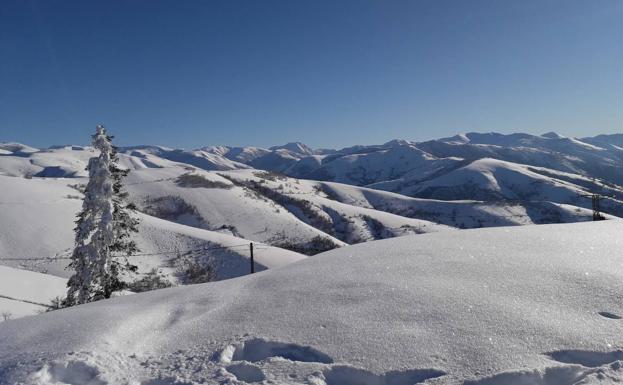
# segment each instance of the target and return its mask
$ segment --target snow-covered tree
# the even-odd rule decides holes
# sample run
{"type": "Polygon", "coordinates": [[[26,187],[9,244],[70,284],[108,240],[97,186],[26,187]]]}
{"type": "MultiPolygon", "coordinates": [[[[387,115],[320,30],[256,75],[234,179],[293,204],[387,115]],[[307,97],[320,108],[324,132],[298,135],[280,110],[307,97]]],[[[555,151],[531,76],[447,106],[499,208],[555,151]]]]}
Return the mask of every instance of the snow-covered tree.
{"type": "MultiPolygon", "coordinates": [[[[110,263],[110,268],[107,275],[107,292],[105,296],[108,298],[113,291],[121,289],[125,287],[124,282],[120,280],[121,273],[125,271],[136,272],[137,267],[129,263],[126,258],[139,251],[135,241],[132,238],[132,233],[138,232],[138,220],[129,214],[136,209],[134,204],[125,202],[128,194],[123,188],[123,179],[131,172],[127,169],[121,169],[118,165],[117,147],[112,146],[111,157],[110,170],[113,180],[113,221],[114,241],[110,248],[111,253],[114,257],[110,263]]],[[[108,136],[110,143],[114,137],[108,136]]]]}
{"type": "Polygon", "coordinates": [[[90,159],[87,168],[89,172],[89,181],[85,189],[82,210],[78,215],[75,238],[75,246],[69,267],[75,271],[68,282],[68,294],[65,302],[65,306],[89,302],[104,298],[109,298],[113,291],[124,288],[120,276],[124,270],[136,271],[136,267],[129,264],[126,257],[137,251],[136,244],[131,239],[131,233],[137,231],[137,220],[131,217],[128,211],[134,208],[123,201],[127,195],[123,190],[122,181],[129,171],[118,168],[116,150],[111,143],[112,137],[107,135],[104,127],[98,124],[92,143],[100,155],[90,159]]]}

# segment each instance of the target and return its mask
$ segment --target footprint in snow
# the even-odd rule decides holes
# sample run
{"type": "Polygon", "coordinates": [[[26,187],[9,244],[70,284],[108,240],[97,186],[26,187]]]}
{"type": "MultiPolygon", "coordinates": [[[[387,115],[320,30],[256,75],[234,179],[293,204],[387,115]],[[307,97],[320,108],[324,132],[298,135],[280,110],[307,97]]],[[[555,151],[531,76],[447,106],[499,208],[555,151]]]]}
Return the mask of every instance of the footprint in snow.
{"type": "Polygon", "coordinates": [[[241,362],[236,364],[230,365],[225,368],[227,372],[233,375],[240,381],[248,383],[252,383],[264,381],[266,378],[264,374],[260,368],[252,364],[245,363],[241,362]]]}
{"type": "Polygon", "coordinates": [[[165,377],[167,378],[163,378],[151,379],[140,383],[140,385],[193,385],[192,383],[188,382],[181,382],[176,379],[172,377],[165,377]]]}
{"type": "Polygon", "coordinates": [[[548,353],[545,354],[555,361],[570,364],[578,364],[587,367],[597,367],[602,366],[623,360],[623,351],[619,350],[608,352],[600,352],[584,350],[561,350],[548,353]]]}
{"type": "MultiPolygon", "coordinates": [[[[222,364],[228,364],[224,370],[233,375],[240,381],[248,383],[254,383],[266,380],[266,376],[260,367],[252,363],[260,363],[264,366],[276,365],[275,362],[266,361],[272,358],[280,358],[289,362],[293,365],[291,369],[299,368],[302,372],[306,371],[303,366],[320,368],[307,378],[307,383],[317,385],[414,385],[432,378],[443,376],[445,372],[434,369],[415,369],[399,371],[392,371],[381,374],[376,374],[367,370],[343,364],[335,364],[332,357],[312,347],[283,342],[269,341],[259,338],[254,338],[235,345],[230,345],[223,349],[217,357],[222,364]]],[[[296,381],[298,373],[288,373],[288,381],[296,381]]]]}
{"type": "Polygon", "coordinates": [[[326,385],[411,385],[418,384],[426,380],[439,377],[447,374],[443,371],[432,369],[417,369],[398,371],[392,371],[381,374],[376,374],[366,370],[345,365],[333,366],[323,371],[326,385]]]}
{"type": "Polygon", "coordinates": [[[327,355],[311,347],[288,343],[269,341],[259,338],[254,338],[236,345],[231,345],[227,347],[221,352],[220,357],[221,362],[241,361],[256,362],[268,359],[274,357],[278,357],[292,361],[303,362],[313,362],[327,364],[332,363],[333,359],[327,355]]]}
{"type": "Polygon", "coordinates": [[[623,358],[623,351],[619,350],[608,352],[603,352],[583,350],[561,350],[545,354],[553,360],[568,365],[551,367],[542,369],[502,372],[489,377],[466,381],[462,385],[514,385],[519,384],[542,385],[568,385],[602,383],[619,383],[623,381],[623,366],[621,362],[623,358]]]}
{"type": "Polygon", "coordinates": [[[53,362],[45,364],[40,370],[30,375],[28,379],[32,383],[78,385],[108,385],[105,381],[100,378],[100,373],[99,369],[82,361],[69,361],[65,362],[53,362]]]}

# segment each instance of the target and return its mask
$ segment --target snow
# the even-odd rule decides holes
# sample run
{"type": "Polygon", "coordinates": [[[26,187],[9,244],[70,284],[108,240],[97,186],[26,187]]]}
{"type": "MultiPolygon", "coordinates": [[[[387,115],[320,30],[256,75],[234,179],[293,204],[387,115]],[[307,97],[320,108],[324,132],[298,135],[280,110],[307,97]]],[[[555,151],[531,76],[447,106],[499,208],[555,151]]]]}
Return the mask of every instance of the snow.
{"type": "MultiPolygon", "coordinates": [[[[66,278],[71,273],[65,269],[69,261],[57,257],[67,257],[74,244],[74,222],[81,205],[81,193],[68,185],[85,183],[85,179],[26,179],[14,177],[0,176],[0,205],[2,212],[0,219],[0,265],[19,267],[66,278]],[[45,258],[38,261],[34,258],[45,258]]],[[[167,253],[158,255],[132,258],[132,262],[139,266],[140,272],[146,272],[155,267],[165,272],[174,282],[174,268],[170,266],[170,259],[189,250],[199,249],[197,257],[207,258],[214,262],[218,278],[223,279],[248,273],[248,248],[243,248],[221,251],[215,250],[201,251],[205,248],[243,244],[248,245],[249,240],[234,236],[166,221],[143,214],[137,214],[140,220],[139,232],[136,240],[142,253],[167,253]]],[[[301,254],[273,247],[267,250],[268,245],[256,244],[259,248],[256,254],[257,270],[278,266],[304,258],[301,254]]],[[[154,173],[167,169],[152,169],[154,173]]],[[[165,174],[155,174],[156,179],[165,174]]],[[[0,280],[4,279],[4,275],[0,273],[0,280]]],[[[142,180],[147,184],[151,180],[142,180]]]]}
{"type": "Polygon", "coordinates": [[[539,384],[610,383],[623,380],[623,324],[615,316],[623,315],[621,296],[623,269],[619,254],[623,221],[613,220],[596,223],[515,227],[443,232],[371,242],[330,251],[284,267],[225,281],[161,290],[112,299],[0,324],[0,382],[91,384],[221,384],[259,381],[293,384],[412,384],[426,379],[435,384],[539,384]]]}
{"type": "Polygon", "coordinates": [[[230,159],[245,163],[252,161],[257,158],[269,152],[268,150],[263,149],[255,147],[236,147],[230,149],[224,156],[230,159]]]}
{"type": "Polygon", "coordinates": [[[284,145],[271,147],[270,150],[274,151],[275,150],[282,150],[280,149],[286,150],[299,154],[307,155],[311,155],[314,153],[312,149],[303,143],[299,142],[291,142],[284,145]]]}
{"type": "Polygon", "coordinates": [[[382,181],[394,179],[401,177],[409,171],[417,172],[420,178],[427,176],[440,169],[451,166],[459,161],[458,159],[439,159],[411,145],[393,144],[396,146],[383,150],[369,153],[346,155],[335,159],[323,165],[305,176],[312,179],[327,180],[343,183],[358,185],[366,185],[382,181]]]}
{"type": "MultiPolygon", "coordinates": [[[[215,232],[175,223],[146,215],[138,215],[141,221],[139,247],[145,253],[168,253],[159,258],[152,258],[153,265],[147,265],[148,260],[140,256],[129,258],[133,263],[143,267],[143,270],[148,270],[152,267],[157,267],[166,272],[166,262],[178,251],[182,254],[185,250],[198,249],[200,254],[209,256],[220,280],[248,274],[250,253],[248,240],[223,233],[215,232]],[[210,249],[224,246],[237,246],[229,250],[211,250],[202,253],[201,248],[210,249]]],[[[295,252],[260,243],[254,243],[254,260],[257,271],[283,266],[306,258],[305,256],[295,252]]]]}
{"type": "MultiPolygon", "coordinates": [[[[46,177],[83,177],[87,176],[85,169],[89,159],[96,154],[91,147],[71,146],[57,146],[49,149],[39,150],[25,146],[12,144],[0,144],[0,173],[11,176],[46,177]],[[13,152],[6,149],[17,150],[13,152]]],[[[230,170],[250,167],[245,164],[228,159],[223,156],[199,150],[191,151],[175,149],[159,146],[137,146],[133,147],[121,148],[119,156],[121,165],[133,169],[168,167],[187,167],[192,166],[209,170],[230,170]]]]}
{"type": "Polygon", "coordinates": [[[542,384],[551,385],[623,380],[621,277],[618,236],[623,228],[619,220],[585,224],[460,231],[456,228],[591,220],[590,200],[583,196],[596,191],[609,196],[601,201],[603,211],[623,216],[619,135],[577,139],[553,134],[468,134],[420,143],[397,139],[383,144],[317,152],[298,142],[272,148],[214,146],[189,151],[158,146],[139,146],[120,149],[120,163],[131,170],[127,185],[131,198],[143,210],[137,242],[142,252],[131,259],[142,275],[154,269],[175,284],[180,282],[175,263],[186,256],[210,263],[220,281],[139,294],[37,316],[53,298],[66,292],[67,256],[73,245],[75,216],[81,205],[86,163],[94,154],[92,147],[66,145],[41,150],[16,143],[0,143],[0,313],[9,312],[13,321],[0,322],[0,384],[100,384],[157,385],[252,382],[329,385],[403,385],[416,383],[481,385],[542,384]],[[308,253],[317,239],[341,248],[309,258],[292,250],[308,253]],[[249,242],[254,242],[255,275],[250,275],[249,242]],[[300,180],[250,167],[325,180],[300,180]],[[398,235],[403,238],[369,242],[398,235]]]}
{"type": "MultiPolygon", "coordinates": [[[[1,261],[7,258],[35,258],[52,257],[56,254],[64,252],[73,245],[73,231],[75,216],[81,206],[81,194],[66,185],[77,180],[25,179],[14,177],[0,176],[0,205],[2,212],[0,219],[0,262],[16,267],[25,261],[1,261]]],[[[63,275],[64,265],[48,266],[54,272],[63,275]]]]}
{"type": "MultiPolygon", "coordinates": [[[[326,184],[313,181],[299,180],[283,177],[262,179],[263,174],[246,170],[240,170],[227,174],[233,178],[239,180],[250,180],[259,183],[264,187],[286,198],[291,199],[299,204],[289,204],[282,202],[281,207],[291,212],[300,220],[306,223],[314,224],[318,227],[347,243],[352,243],[417,233],[451,230],[451,228],[426,220],[402,216],[398,213],[388,212],[377,210],[355,201],[341,201],[334,196],[330,196],[324,191],[326,184]]],[[[333,183],[334,189],[357,189],[357,187],[333,183]]]]}
{"type": "Polygon", "coordinates": [[[37,149],[20,143],[10,142],[0,142],[0,149],[6,152],[7,153],[21,153],[25,154],[35,152],[39,150],[37,149]]]}
{"type": "Polygon", "coordinates": [[[176,182],[178,177],[189,171],[177,168],[138,170],[130,174],[127,180],[127,189],[140,208],[146,206],[146,199],[153,203],[155,199],[172,199],[169,197],[179,197],[197,210],[193,218],[183,217],[167,218],[178,222],[212,230],[227,229],[234,235],[259,242],[271,243],[276,245],[282,242],[305,243],[316,237],[327,239],[337,245],[342,245],[342,242],[300,220],[290,212],[274,202],[264,197],[259,197],[253,192],[238,186],[233,186],[231,181],[221,175],[238,175],[252,177],[252,171],[241,170],[229,173],[212,173],[200,172],[194,173],[209,180],[218,182],[228,186],[220,188],[194,188],[182,187],[176,182]]]}
{"type": "MultiPolygon", "coordinates": [[[[158,221],[144,214],[137,240],[143,253],[182,251],[206,246],[209,238],[216,237],[211,246],[255,242],[279,246],[287,243],[303,245],[320,236],[336,245],[417,233],[449,230],[444,225],[464,228],[539,223],[555,221],[565,222],[592,219],[592,211],[576,205],[590,206],[590,199],[580,198],[575,204],[551,203],[546,193],[540,198],[546,201],[523,205],[467,200],[442,201],[431,199],[412,198],[399,194],[337,183],[300,180],[279,176],[278,178],[256,170],[206,172],[200,170],[190,171],[184,166],[173,165],[164,167],[134,169],[126,181],[132,199],[142,208],[149,199],[166,198],[156,207],[165,206],[169,197],[176,197],[196,208],[198,215],[190,214],[168,217],[158,221]],[[240,186],[234,186],[230,179],[239,181],[254,180],[280,196],[295,200],[293,204],[280,203],[240,186]],[[179,177],[189,172],[226,187],[218,188],[199,188],[183,187],[177,183],[179,177]],[[229,242],[220,239],[220,234],[229,234],[237,240],[229,242]],[[199,227],[202,231],[189,231],[190,226],[199,227]],[[300,211],[307,206],[311,211],[300,211]],[[175,227],[167,222],[177,222],[175,227]]],[[[0,221],[0,264],[68,277],[67,260],[51,260],[55,257],[66,257],[73,244],[75,215],[80,209],[82,195],[74,186],[85,184],[84,178],[24,178],[0,176],[0,205],[4,211],[0,221]],[[51,258],[45,261],[27,260],[31,258],[51,258]],[[17,261],[1,261],[9,257],[21,259],[17,261]]],[[[522,172],[549,181],[542,173],[553,173],[557,181],[570,180],[569,197],[576,191],[582,192],[581,184],[592,183],[589,179],[570,174],[509,164],[522,172]]],[[[171,274],[174,270],[167,266],[171,255],[140,258],[137,262],[143,272],[155,267],[171,274]]],[[[233,258],[238,262],[229,269],[222,268],[223,278],[239,275],[244,267],[243,255],[218,254],[218,260],[233,258]]],[[[602,203],[606,209],[611,204],[609,200],[602,203]]]]}
{"type": "Polygon", "coordinates": [[[551,131],[541,135],[541,137],[547,138],[550,139],[561,139],[565,138],[565,136],[561,134],[557,133],[553,131],[551,131]]]}
{"type": "Polygon", "coordinates": [[[592,220],[592,211],[588,209],[566,204],[544,201],[512,202],[468,200],[452,200],[448,201],[432,199],[414,198],[395,193],[366,188],[326,182],[323,188],[329,196],[338,201],[352,205],[388,212],[403,216],[421,218],[426,220],[459,228],[467,228],[495,226],[522,225],[537,223],[568,222],[592,220]]]}
{"type": "Polygon", "coordinates": [[[41,305],[49,305],[51,300],[58,296],[63,296],[66,292],[66,280],[58,277],[4,266],[0,266],[0,313],[9,312],[12,318],[17,318],[29,315],[33,315],[46,310],[46,307],[41,305]]]}
{"type": "Polygon", "coordinates": [[[418,183],[410,183],[406,180],[394,185],[378,184],[373,187],[384,189],[388,187],[399,186],[399,192],[408,195],[423,197],[435,197],[449,199],[470,199],[491,200],[495,197],[516,200],[551,201],[561,203],[573,203],[581,206],[590,202],[580,202],[578,197],[591,191],[587,189],[592,183],[591,190],[599,188],[603,191],[606,186],[598,186],[595,182],[591,182],[589,178],[540,167],[534,167],[488,158],[483,158],[435,178],[418,183]]]}

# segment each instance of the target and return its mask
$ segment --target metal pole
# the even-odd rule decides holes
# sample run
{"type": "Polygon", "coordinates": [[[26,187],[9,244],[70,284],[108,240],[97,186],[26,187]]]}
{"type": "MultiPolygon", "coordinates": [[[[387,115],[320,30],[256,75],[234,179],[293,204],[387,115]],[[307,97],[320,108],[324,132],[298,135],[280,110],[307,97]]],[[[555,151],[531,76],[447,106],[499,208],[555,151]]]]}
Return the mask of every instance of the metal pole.
{"type": "Polygon", "coordinates": [[[252,275],[255,271],[254,266],[254,253],[253,244],[251,241],[250,246],[250,267],[251,273],[252,275]]]}

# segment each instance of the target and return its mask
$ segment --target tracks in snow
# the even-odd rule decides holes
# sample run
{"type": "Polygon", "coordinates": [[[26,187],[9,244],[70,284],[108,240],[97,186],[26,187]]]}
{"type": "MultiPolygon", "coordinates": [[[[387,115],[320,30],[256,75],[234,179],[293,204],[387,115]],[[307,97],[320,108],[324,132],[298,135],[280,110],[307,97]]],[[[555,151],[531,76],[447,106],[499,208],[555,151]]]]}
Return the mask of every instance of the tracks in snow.
{"type": "Polygon", "coordinates": [[[558,350],[543,354],[557,364],[540,368],[500,372],[487,377],[466,380],[458,379],[445,371],[433,368],[415,368],[377,373],[342,362],[338,362],[328,354],[309,346],[257,338],[248,338],[218,349],[214,345],[173,352],[163,356],[138,357],[134,355],[126,356],[117,354],[97,355],[86,352],[58,355],[53,358],[42,358],[29,363],[19,359],[14,367],[4,362],[0,364],[0,383],[24,383],[40,385],[176,385],[217,384],[223,385],[262,384],[317,385],[411,385],[424,383],[474,385],[566,385],[623,383],[623,350],[602,352],[585,350],[558,350]],[[11,374],[12,369],[20,370],[11,374]]]}

